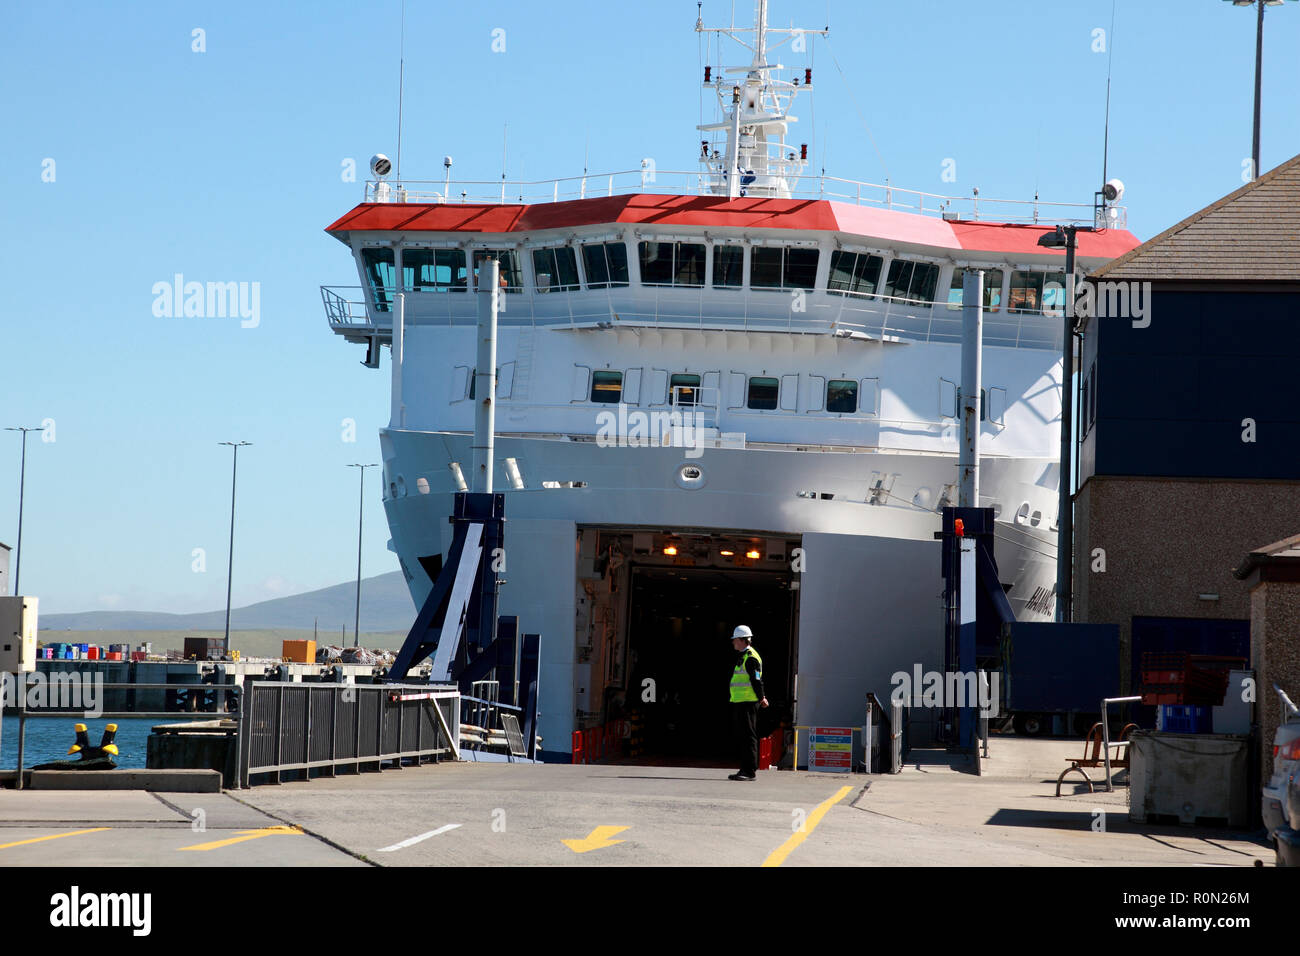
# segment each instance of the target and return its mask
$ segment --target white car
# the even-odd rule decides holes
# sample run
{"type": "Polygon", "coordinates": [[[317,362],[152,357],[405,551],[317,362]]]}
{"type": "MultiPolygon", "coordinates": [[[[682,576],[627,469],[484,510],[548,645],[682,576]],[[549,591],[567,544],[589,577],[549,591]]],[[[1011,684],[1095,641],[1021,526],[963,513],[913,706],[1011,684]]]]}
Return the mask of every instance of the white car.
{"type": "Polygon", "coordinates": [[[1283,705],[1284,721],[1276,731],[1273,750],[1274,760],[1272,777],[1262,789],[1262,818],[1268,832],[1269,841],[1273,841],[1279,827],[1287,826],[1287,791],[1291,776],[1300,771],[1300,712],[1282,689],[1274,685],[1283,705]]]}

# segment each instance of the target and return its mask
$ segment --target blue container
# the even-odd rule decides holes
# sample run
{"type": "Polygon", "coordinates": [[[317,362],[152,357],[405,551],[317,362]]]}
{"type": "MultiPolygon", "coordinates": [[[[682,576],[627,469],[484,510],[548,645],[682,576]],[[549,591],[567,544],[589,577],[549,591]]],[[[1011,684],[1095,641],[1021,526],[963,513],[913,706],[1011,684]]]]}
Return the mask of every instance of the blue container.
{"type": "Polygon", "coordinates": [[[87,656],[89,644],[82,643],[82,644],[77,645],[82,657],[87,656]]]}
{"type": "Polygon", "coordinates": [[[63,658],[61,659],[69,660],[73,659],[73,652],[71,648],[65,648],[63,654],[63,658]]]}
{"type": "Polygon", "coordinates": [[[1212,733],[1212,708],[1204,705],[1160,705],[1158,709],[1157,722],[1157,729],[1167,733],[1180,733],[1189,734],[1212,733]]]}

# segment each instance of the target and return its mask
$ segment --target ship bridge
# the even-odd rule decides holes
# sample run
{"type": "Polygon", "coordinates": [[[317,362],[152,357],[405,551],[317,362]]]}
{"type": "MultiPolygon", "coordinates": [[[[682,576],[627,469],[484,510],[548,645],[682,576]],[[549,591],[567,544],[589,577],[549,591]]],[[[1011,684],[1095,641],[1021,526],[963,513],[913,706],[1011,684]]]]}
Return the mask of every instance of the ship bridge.
{"type": "MultiPolygon", "coordinates": [[[[395,294],[406,291],[406,323],[474,325],[477,311],[472,296],[479,263],[488,256],[499,259],[505,296],[502,324],[607,328],[615,326],[759,330],[848,335],[903,341],[960,341],[961,276],[971,268],[986,270],[986,343],[1059,350],[1064,293],[1063,253],[1037,245],[1047,225],[1038,203],[1015,209],[1027,222],[953,218],[947,211],[954,200],[912,193],[918,211],[841,200],[668,194],[640,192],[540,203],[474,203],[416,202],[412,193],[398,189],[384,202],[363,202],[326,229],[353,251],[362,286],[321,287],[327,318],[334,332],[370,347],[367,364],[378,365],[378,345],[390,343],[395,294]]],[[[1087,271],[1138,245],[1136,238],[1121,228],[1079,233],[1078,267],[1087,271]]],[[[1046,211],[1082,213],[1088,206],[1046,211]]]]}

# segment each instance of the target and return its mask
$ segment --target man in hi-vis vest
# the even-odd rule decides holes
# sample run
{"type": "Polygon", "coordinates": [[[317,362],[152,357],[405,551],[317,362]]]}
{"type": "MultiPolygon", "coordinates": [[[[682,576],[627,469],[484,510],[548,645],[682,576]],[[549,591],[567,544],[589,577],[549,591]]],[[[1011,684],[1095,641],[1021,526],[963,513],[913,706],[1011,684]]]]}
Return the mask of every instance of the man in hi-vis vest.
{"type": "Polygon", "coordinates": [[[730,780],[755,781],[758,759],[757,710],[769,706],[762,685],[762,658],[751,645],[753,632],[747,625],[738,625],[732,634],[732,644],[739,657],[731,677],[730,694],[733,730],[740,756],[740,771],[729,776],[730,780]]]}

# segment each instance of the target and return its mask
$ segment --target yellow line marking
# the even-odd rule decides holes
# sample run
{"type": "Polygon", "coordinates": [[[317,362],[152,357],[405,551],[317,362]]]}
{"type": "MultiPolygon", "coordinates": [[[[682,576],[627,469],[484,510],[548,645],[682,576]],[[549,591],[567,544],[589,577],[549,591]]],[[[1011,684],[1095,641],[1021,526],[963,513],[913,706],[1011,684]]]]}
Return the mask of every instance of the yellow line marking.
{"type": "Polygon", "coordinates": [[[819,804],[808,817],[802,830],[796,832],[766,858],[761,867],[779,867],[793,850],[799,846],[820,822],[831,807],[842,800],[854,787],[846,785],[842,787],[831,797],[819,804]]]}
{"type": "Polygon", "coordinates": [[[301,835],[303,831],[297,826],[273,826],[254,830],[235,831],[241,835],[227,839],[178,848],[179,851],[209,851],[240,843],[274,835],[301,835]]]}
{"type": "Polygon", "coordinates": [[[57,839],[103,831],[112,829],[108,827],[95,828],[56,834],[13,842],[6,844],[0,845],[0,850],[57,839]]]}
{"type": "Polygon", "coordinates": [[[626,826],[614,826],[604,825],[596,827],[585,839],[565,839],[561,841],[576,853],[583,853],[617,844],[626,841],[609,839],[615,835],[630,828],[626,826]]]}

